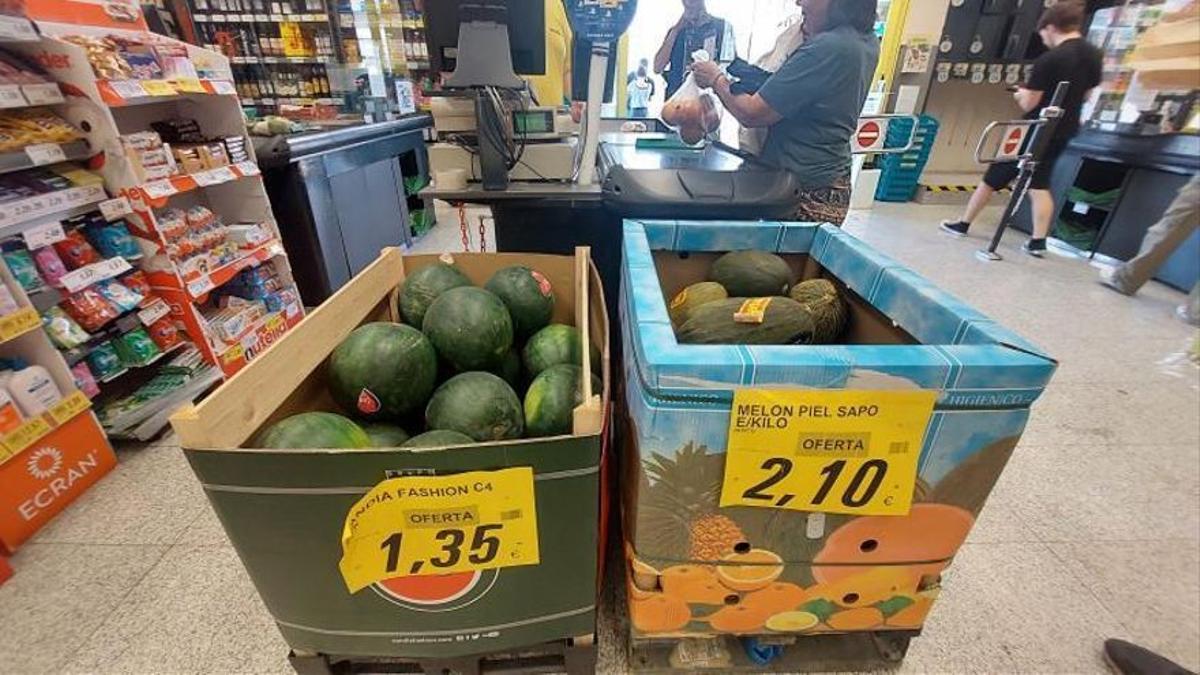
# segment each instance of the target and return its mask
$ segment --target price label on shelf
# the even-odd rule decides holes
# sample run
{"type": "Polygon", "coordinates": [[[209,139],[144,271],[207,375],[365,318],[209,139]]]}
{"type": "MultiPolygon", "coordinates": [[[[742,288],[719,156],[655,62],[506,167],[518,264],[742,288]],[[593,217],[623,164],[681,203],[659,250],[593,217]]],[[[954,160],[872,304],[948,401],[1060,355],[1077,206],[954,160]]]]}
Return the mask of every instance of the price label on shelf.
{"type": "Polygon", "coordinates": [[[99,205],[99,209],[102,215],[107,221],[112,222],[132,213],[132,207],[127,197],[121,196],[101,202],[99,205]]]}
{"type": "Polygon", "coordinates": [[[221,95],[236,95],[236,88],[232,82],[225,80],[213,80],[209,82],[212,86],[214,93],[221,95]]]}
{"type": "Polygon", "coordinates": [[[216,14],[212,15],[212,22],[222,23],[226,23],[226,16],[222,14],[216,14]]]}
{"type": "Polygon", "coordinates": [[[65,100],[56,81],[47,83],[27,84],[21,87],[23,95],[31,105],[50,105],[60,103],[65,100]]]}
{"type": "Polygon", "coordinates": [[[236,164],[235,167],[243,176],[251,176],[258,175],[260,172],[258,165],[254,162],[250,161],[244,161],[236,164]]]}
{"type": "Polygon", "coordinates": [[[228,167],[220,167],[191,174],[198,185],[205,186],[211,186],[235,180],[239,177],[228,167]]]}
{"type": "Polygon", "coordinates": [[[0,340],[7,341],[41,325],[39,314],[33,307],[25,307],[0,319],[0,340]]]}
{"type": "Polygon", "coordinates": [[[734,394],[720,506],[745,506],[857,515],[906,515],[910,510],[917,477],[917,463],[938,393],[931,391],[793,391],[741,389],[734,394]]]}
{"type": "Polygon", "coordinates": [[[57,425],[61,425],[71,420],[77,415],[90,407],[91,403],[87,396],[79,391],[75,392],[59,401],[59,402],[49,408],[49,413],[51,417],[57,425]]]}
{"type": "Polygon", "coordinates": [[[61,285],[70,293],[76,292],[96,282],[112,278],[132,269],[128,261],[121,257],[115,257],[85,266],[67,273],[60,278],[61,285]]]}
{"type": "Polygon", "coordinates": [[[25,146],[25,153],[34,166],[39,166],[66,161],[66,156],[61,146],[56,143],[44,143],[25,146]]]}
{"type": "Polygon", "coordinates": [[[21,107],[27,105],[27,101],[22,93],[19,85],[10,84],[8,85],[0,85],[0,108],[8,108],[21,107]]]}
{"type": "Polygon", "coordinates": [[[157,97],[170,96],[175,96],[178,92],[175,87],[170,82],[163,80],[146,80],[141,82],[143,87],[149,95],[157,97]]]}
{"type": "Polygon", "coordinates": [[[168,178],[163,180],[153,181],[142,186],[142,190],[152,199],[161,199],[176,194],[178,191],[168,178]]]}
{"type": "Polygon", "coordinates": [[[3,438],[3,444],[11,454],[17,454],[51,431],[51,426],[44,418],[39,416],[29,420],[3,438]]]}
{"type": "Polygon", "coordinates": [[[42,224],[27,229],[21,234],[24,240],[28,249],[32,250],[53,244],[66,238],[65,233],[60,222],[56,221],[42,224]]]}
{"type": "Polygon", "coordinates": [[[254,14],[254,21],[264,23],[269,21],[269,17],[265,14],[254,14]]]}
{"type": "Polygon", "coordinates": [[[397,576],[439,575],[538,564],[540,560],[533,474],[530,466],[492,471],[477,471],[444,476],[406,476],[382,481],[354,505],[346,515],[341,539],[343,554],[338,566],[348,589],[352,594],[374,583],[397,576]]]}
{"type": "Polygon", "coordinates": [[[210,277],[206,274],[199,278],[192,281],[187,284],[187,289],[189,293],[193,298],[198,298],[215,287],[210,277]]]}
{"type": "Polygon", "coordinates": [[[118,81],[111,81],[109,84],[110,88],[119,96],[126,99],[133,98],[140,98],[148,95],[141,82],[134,80],[120,80],[118,81]]]}
{"type": "Polygon", "coordinates": [[[138,313],[138,318],[143,325],[149,326],[170,314],[170,308],[164,300],[158,298],[148,306],[142,309],[138,313]]]}
{"type": "Polygon", "coordinates": [[[177,78],[174,82],[175,88],[180,92],[205,94],[207,91],[200,80],[197,78],[177,78]]]}

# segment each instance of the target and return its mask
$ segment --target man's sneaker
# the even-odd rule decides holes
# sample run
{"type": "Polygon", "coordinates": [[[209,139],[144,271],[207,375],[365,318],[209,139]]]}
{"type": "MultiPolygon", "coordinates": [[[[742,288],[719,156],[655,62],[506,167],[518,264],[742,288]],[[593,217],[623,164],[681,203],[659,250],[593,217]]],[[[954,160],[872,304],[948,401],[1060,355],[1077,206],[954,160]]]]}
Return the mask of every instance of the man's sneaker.
{"type": "Polygon", "coordinates": [[[1022,251],[1031,256],[1039,258],[1043,257],[1046,251],[1046,239],[1033,239],[1031,238],[1022,245],[1022,251]]]}
{"type": "Polygon", "coordinates": [[[1099,270],[1099,282],[1104,286],[1110,289],[1127,296],[1133,295],[1123,285],[1118,282],[1116,275],[1117,267],[1104,267],[1099,270]]]}
{"type": "Polygon", "coordinates": [[[946,233],[958,237],[965,237],[971,224],[961,221],[942,221],[940,225],[941,230],[946,233]]]}
{"type": "Polygon", "coordinates": [[[1193,314],[1189,305],[1187,304],[1177,306],[1175,313],[1177,318],[1183,322],[1194,327],[1200,327],[1200,317],[1193,314]]]}
{"type": "Polygon", "coordinates": [[[1194,673],[1171,661],[1150,651],[1123,640],[1115,639],[1107,639],[1104,644],[1104,656],[1109,665],[1120,675],[1195,675],[1194,673]]]}

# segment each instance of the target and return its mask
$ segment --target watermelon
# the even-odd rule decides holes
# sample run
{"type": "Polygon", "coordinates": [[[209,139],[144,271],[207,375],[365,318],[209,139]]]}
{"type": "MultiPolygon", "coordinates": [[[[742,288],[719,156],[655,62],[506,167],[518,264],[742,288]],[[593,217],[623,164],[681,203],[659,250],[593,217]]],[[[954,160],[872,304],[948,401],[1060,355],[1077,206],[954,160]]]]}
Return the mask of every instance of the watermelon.
{"type": "MultiPolygon", "coordinates": [[[[582,361],[579,332],[575,327],[562,324],[551,324],[531,337],[523,349],[523,361],[529,377],[535,377],[550,366],[562,364],[580,365],[582,361]]],[[[593,372],[600,372],[602,367],[600,353],[596,345],[591,344],[591,362],[593,372]]]]}
{"type": "Polygon", "coordinates": [[[729,297],[725,289],[717,282],[701,282],[687,287],[673,298],[669,306],[669,314],[672,324],[677,327],[684,324],[696,308],[708,303],[725,299],[729,297]]]}
{"type": "Polygon", "coordinates": [[[410,437],[404,429],[396,425],[379,423],[374,423],[363,427],[363,429],[371,439],[373,447],[395,448],[400,446],[408,441],[410,437]]]}
{"type": "Polygon", "coordinates": [[[548,279],[541,273],[528,267],[519,265],[502,269],[495,273],[484,287],[499,297],[506,305],[512,318],[516,337],[523,340],[527,338],[550,323],[555,305],[555,299],[552,286],[548,279]]]}
{"type": "Polygon", "coordinates": [[[395,419],[420,408],[428,399],[436,383],[437,361],[433,345],[421,332],[407,325],[379,322],[366,324],[354,330],[334,351],[330,359],[328,371],[329,389],[335,401],[346,410],[365,420],[395,419]]]}
{"type": "Polygon", "coordinates": [[[513,344],[513,324],[506,306],[495,294],[483,289],[472,287],[459,287],[445,292],[435,300],[426,313],[422,330],[432,343],[438,354],[454,369],[461,372],[492,369],[498,367],[513,344]]]}
{"type": "Polygon", "coordinates": [[[308,412],[294,415],[277,422],[259,434],[253,442],[254,447],[268,449],[342,449],[367,448],[372,446],[372,439],[361,427],[351,420],[339,414],[324,412],[308,412]]]}
{"type": "Polygon", "coordinates": [[[848,307],[835,285],[828,280],[819,278],[801,282],[791,289],[789,297],[801,304],[813,316],[814,328],[813,343],[818,344],[830,344],[837,341],[845,329],[849,317],[848,307]]]}
{"type": "Polygon", "coordinates": [[[786,295],[791,282],[792,272],[786,261],[774,254],[763,251],[748,250],[731,252],[718,259],[710,268],[709,279],[722,285],[731,297],[763,297],[786,295]]]}
{"type": "Polygon", "coordinates": [[[472,285],[470,279],[453,265],[441,261],[417,271],[407,277],[402,288],[399,300],[400,310],[406,322],[410,325],[420,329],[423,324],[425,314],[430,306],[441,294],[450,289],[472,285]]]}
{"type": "Polygon", "coordinates": [[[410,439],[400,447],[407,448],[424,448],[452,446],[474,444],[475,440],[459,432],[446,430],[435,430],[421,434],[410,439]]]}
{"type": "Polygon", "coordinates": [[[522,368],[520,352],[514,347],[507,352],[499,367],[491,371],[502,378],[515,390],[519,390],[522,386],[521,374],[522,368]]]}
{"type": "MultiPolygon", "coordinates": [[[[583,369],[574,365],[560,364],[548,368],[538,375],[531,384],[524,398],[524,418],[527,437],[543,437],[570,434],[572,430],[573,410],[583,402],[581,375],[583,369]]],[[[598,395],[602,390],[601,382],[596,376],[591,375],[593,392],[598,395]]]]}
{"type": "Polygon", "coordinates": [[[814,331],[812,315],[798,303],[788,298],[771,297],[754,299],[736,298],[706,304],[696,309],[689,320],[677,331],[678,342],[685,344],[707,344],[778,345],[811,344],[814,331]],[[746,304],[750,302],[766,303],[759,307],[760,315],[757,322],[746,304]]]}
{"type": "Polygon", "coordinates": [[[523,414],[521,402],[511,387],[502,379],[494,374],[483,372],[468,372],[453,377],[436,390],[426,409],[426,420],[429,430],[447,430],[460,432],[479,442],[513,439],[521,437],[523,430],[523,414]]]}

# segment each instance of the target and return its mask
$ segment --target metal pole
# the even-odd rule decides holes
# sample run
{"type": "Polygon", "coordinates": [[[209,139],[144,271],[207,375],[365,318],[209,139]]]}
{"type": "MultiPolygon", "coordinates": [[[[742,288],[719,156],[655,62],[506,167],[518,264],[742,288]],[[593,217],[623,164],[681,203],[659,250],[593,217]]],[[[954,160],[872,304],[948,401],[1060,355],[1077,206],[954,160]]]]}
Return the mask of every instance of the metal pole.
{"type": "Polygon", "coordinates": [[[988,248],[977,252],[977,257],[986,261],[998,261],[1003,259],[996,252],[1005,232],[1028,192],[1033,177],[1052,139],[1063,114],[1061,106],[1070,87],[1070,82],[1062,81],[1057,86],[1049,105],[1041,111],[1039,124],[1033,127],[1027,150],[1019,159],[1019,174],[1014,186],[1013,194],[1007,205],[998,227],[988,248]]]}

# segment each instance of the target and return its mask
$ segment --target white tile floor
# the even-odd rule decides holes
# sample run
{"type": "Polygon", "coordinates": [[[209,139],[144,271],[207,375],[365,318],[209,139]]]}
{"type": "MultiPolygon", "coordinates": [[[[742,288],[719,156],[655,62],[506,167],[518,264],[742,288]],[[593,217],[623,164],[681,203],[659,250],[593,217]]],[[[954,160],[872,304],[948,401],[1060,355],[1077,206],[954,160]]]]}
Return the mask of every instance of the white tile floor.
{"type": "MultiPolygon", "coordinates": [[[[1015,232],[1004,245],[1008,261],[984,265],[972,256],[988,233],[982,229],[970,240],[953,240],[936,233],[934,224],[954,209],[905,205],[883,205],[854,215],[848,229],[1040,344],[1062,361],[1061,371],[1035,410],[1022,443],[947,578],[946,589],[922,637],[915,640],[902,670],[914,672],[1103,672],[1099,649],[1106,636],[1124,637],[1152,647],[1196,670],[1200,665],[1200,373],[1183,355],[1198,334],[1172,318],[1182,294],[1153,283],[1136,299],[1124,298],[1095,284],[1095,271],[1081,261],[1055,256],[1040,261],[1021,257],[1015,232]]],[[[286,649],[177,448],[168,442],[121,450],[119,468],[20,551],[12,562],[18,574],[0,589],[0,672],[27,675],[35,673],[287,673],[286,649]]],[[[606,604],[601,608],[602,673],[625,672],[618,611],[606,604]]],[[[446,212],[442,225],[419,244],[422,251],[461,250],[456,220],[446,212]]]]}

